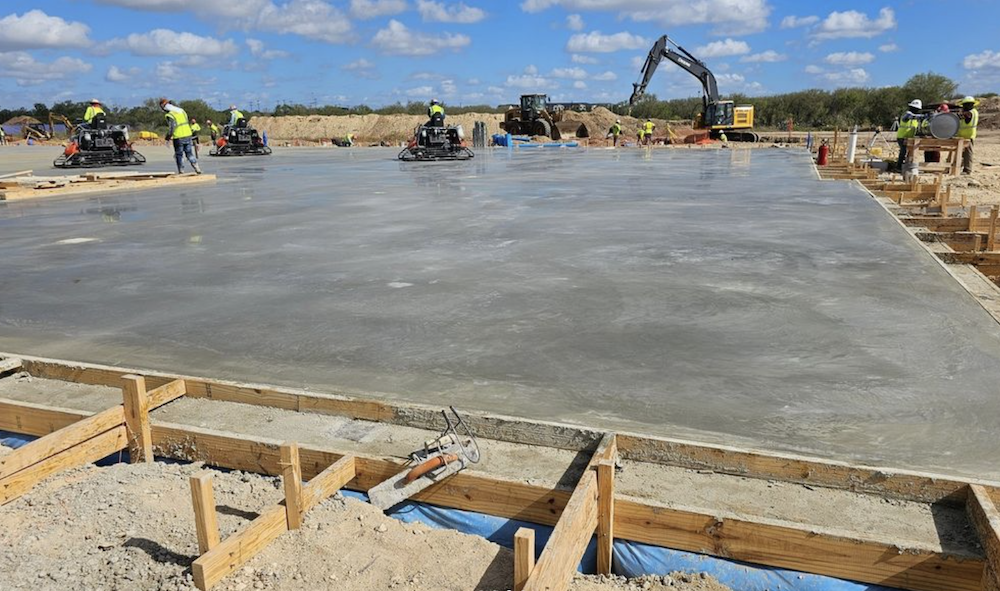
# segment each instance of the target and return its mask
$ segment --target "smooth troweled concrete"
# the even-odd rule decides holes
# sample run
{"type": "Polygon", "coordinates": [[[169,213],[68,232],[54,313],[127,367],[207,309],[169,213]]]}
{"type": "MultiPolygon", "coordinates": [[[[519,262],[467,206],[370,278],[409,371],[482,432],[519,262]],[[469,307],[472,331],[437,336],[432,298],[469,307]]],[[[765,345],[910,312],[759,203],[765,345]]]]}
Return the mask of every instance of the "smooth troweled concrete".
{"type": "MultiPolygon", "coordinates": [[[[848,183],[815,181],[805,152],[776,150],[608,150],[483,154],[467,163],[400,164],[391,150],[278,150],[272,158],[204,159],[205,170],[219,174],[219,184],[132,194],[0,205],[0,350],[330,390],[351,389],[387,397],[628,430],[811,453],[840,459],[996,477],[1000,329],[978,304],[867,195],[848,183]]],[[[168,168],[164,153],[152,167],[168,168]]]]}

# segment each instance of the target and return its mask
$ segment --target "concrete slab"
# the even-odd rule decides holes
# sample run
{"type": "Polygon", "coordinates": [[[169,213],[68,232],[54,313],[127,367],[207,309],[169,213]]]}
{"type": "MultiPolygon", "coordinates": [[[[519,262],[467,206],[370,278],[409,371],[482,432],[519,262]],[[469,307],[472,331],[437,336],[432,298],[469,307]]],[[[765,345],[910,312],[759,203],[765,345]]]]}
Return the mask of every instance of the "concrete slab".
{"type": "Polygon", "coordinates": [[[349,388],[389,397],[651,433],[801,452],[842,459],[996,478],[994,418],[1000,409],[994,390],[1000,358],[1000,333],[995,322],[863,192],[846,184],[814,181],[805,152],[776,150],[551,152],[518,155],[484,154],[467,163],[404,165],[394,160],[394,150],[283,150],[268,158],[203,159],[220,184],[112,197],[38,202],[0,207],[4,254],[0,259],[0,350],[333,390],[349,388]]]}

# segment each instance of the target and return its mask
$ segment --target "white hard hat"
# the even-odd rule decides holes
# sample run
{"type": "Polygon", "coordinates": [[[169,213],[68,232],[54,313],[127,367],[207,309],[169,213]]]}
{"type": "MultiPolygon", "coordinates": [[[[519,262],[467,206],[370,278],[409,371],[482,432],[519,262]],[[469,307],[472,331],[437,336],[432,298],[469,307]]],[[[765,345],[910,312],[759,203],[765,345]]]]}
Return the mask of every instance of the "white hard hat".
{"type": "Polygon", "coordinates": [[[621,122],[620,118],[619,120],[618,118],[616,121],[617,124],[620,124],[621,122]]]}
{"type": "Polygon", "coordinates": [[[94,98],[90,100],[90,104],[102,104],[101,101],[95,98],[94,98]]]}
{"type": "Polygon", "coordinates": [[[974,104],[977,102],[975,98],[971,96],[966,96],[961,100],[961,104],[974,104]]]}
{"type": "Polygon", "coordinates": [[[230,105],[229,110],[236,110],[237,108],[235,104],[231,104],[233,105],[230,105]]]}
{"type": "Polygon", "coordinates": [[[918,109],[922,109],[922,101],[919,99],[915,99],[910,102],[908,106],[918,109]]]}

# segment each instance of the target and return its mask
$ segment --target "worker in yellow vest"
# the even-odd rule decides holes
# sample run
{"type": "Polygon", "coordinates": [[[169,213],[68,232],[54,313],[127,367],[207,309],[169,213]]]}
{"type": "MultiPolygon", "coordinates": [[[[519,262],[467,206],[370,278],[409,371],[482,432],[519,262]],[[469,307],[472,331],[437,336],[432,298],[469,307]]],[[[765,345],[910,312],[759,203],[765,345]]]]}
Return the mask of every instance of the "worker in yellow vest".
{"type": "Polygon", "coordinates": [[[202,128],[194,118],[190,118],[190,122],[192,133],[192,143],[194,147],[196,157],[200,157],[200,152],[199,148],[200,144],[199,132],[200,132],[202,128]]]}
{"type": "Polygon", "coordinates": [[[958,114],[960,119],[960,125],[957,137],[966,140],[962,155],[962,162],[963,174],[969,175],[972,174],[973,164],[973,145],[977,134],[977,130],[979,119],[979,115],[977,107],[978,102],[973,96],[966,96],[961,100],[962,111],[958,114]]]}
{"type": "Polygon", "coordinates": [[[899,156],[897,162],[897,169],[902,171],[907,159],[907,140],[916,137],[917,131],[920,125],[920,121],[918,115],[922,109],[922,101],[919,99],[914,99],[908,105],[907,111],[900,117],[897,132],[897,142],[899,146],[899,156]]]}
{"type": "Polygon", "coordinates": [[[229,110],[230,114],[230,119],[228,125],[230,127],[237,127],[240,120],[245,118],[243,113],[237,109],[236,104],[230,106],[229,110]]]}
{"type": "Polygon", "coordinates": [[[178,174],[183,173],[183,161],[185,156],[197,174],[203,173],[198,165],[192,142],[193,131],[188,116],[184,110],[174,105],[168,99],[164,98],[159,101],[161,109],[165,112],[168,125],[167,140],[172,141],[178,174]]]}
{"type": "Polygon", "coordinates": [[[91,100],[84,116],[84,122],[88,125],[90,125],[96,116],[105,114],[100,101],[96,98],[91,100]]]}
{"type": "Polygon", "coordinates": [[[206,122],[210,131],[211,140],[214,145],[216,141],[220,131],[219,127],[215,124],[209,119],[207,119],[206,122]]]}
{"type": "Polygon", "coordinates": [[[613,138],[613,146],[617,147],[620,136],[622,132],[621,120],[616,118],[616,122],[610,127],[607,136],[613,138]]]}
{"type": "Polygon", "coordinates": [[[655,128],[655,125],[649,117],[644,124],[643,129],[643,139],[647,145],[652,143],[653,136],[653,132],[655,128]]]}
{"type": "Polygon", "coordinates": [[[430,103],[428,110],[428,116],[429,120],[427,124],[430,127],[444,127],[445,111],[443,107],[442,107],[437,99],[433,99],[430,103]]]}

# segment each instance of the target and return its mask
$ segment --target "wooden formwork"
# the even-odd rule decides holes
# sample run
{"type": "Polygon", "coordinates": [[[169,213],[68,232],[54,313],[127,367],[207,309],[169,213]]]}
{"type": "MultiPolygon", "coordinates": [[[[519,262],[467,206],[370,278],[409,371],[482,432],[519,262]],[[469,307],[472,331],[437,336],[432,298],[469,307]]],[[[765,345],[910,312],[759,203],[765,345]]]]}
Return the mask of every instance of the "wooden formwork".
{"type": "MultiPolygon", "coordinates": [[[[508,441],[534,440],[535,444],[590,453],[589,463],[571,491],[466,471],[417,494],[413,500],[555,527],[537,563],[533,562],[533,535],[523,531],[515,535],[515,580],[521,589],[566,590],[589,541],[597,535],[599,571],[608,572],[613,539],[622,539],[730,559],[918,591],[990,590],[1000,567],[996,502],[1000,497],[1000,484],[910,471],[859,466],[787,454],[777,454],[626,433],[608,433],[554,423],[472,414],[467,418],[482,437],[508,441]],[[616,458],[851,491],[883,498],[964,507],[973,521],[985,551],[985,556],[900,547],[899,540],[879,539],[772,519],[722,516],[714,512],[617,496],[614,483],[616,458]]],[[[241,402],[247,404],[426,428],[435,409],[297,390],[30,357],[0,354],[2,368],[22,370],[37,378],[123,387],[123,405],[96,414],[0,399],[0,429],[37,436],[38,440],[3,458],[3,491],[12,477],[65,453],[72,459],[30,474],[18,489],[21,494],[45,476],[128,448],[137,450],[132,461],[149,461],[152,455],[283,477],[285,502],[262,511],[243,531],[219,541],[210,479],[200,475],[191,482],[199,551],[192,568],[198,588],[208,589],[286,531],[296,529],[306,511],[341,488],[365,491],[399,472],[401,461],[148,420],[148,410],[182,396],[241,402]]]]}

